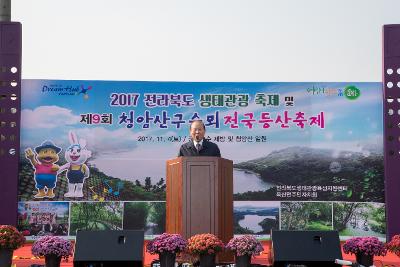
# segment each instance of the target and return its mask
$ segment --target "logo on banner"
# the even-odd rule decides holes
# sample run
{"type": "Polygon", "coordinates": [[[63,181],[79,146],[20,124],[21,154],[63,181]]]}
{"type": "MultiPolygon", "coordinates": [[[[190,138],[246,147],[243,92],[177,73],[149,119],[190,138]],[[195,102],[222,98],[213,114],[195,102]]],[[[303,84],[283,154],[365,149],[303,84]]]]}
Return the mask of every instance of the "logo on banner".
{"type": "Polygon", "coordinates": [[[331,88],[323,86],[315,85],[311,86],[313,87],[309,87],[305,90],[310,94],[313,95],[330,96],[334,96],[343,97],[343,96],[349,100],[355,100],[361,95],[361,91],[356,86],[352,85],[347,86],[343,89],[344,88],[331,88]]]}
{"type": "Polygon", "coordinates": [[[80,91],[77,93],[78,95],[83,94],[83,98],[86,100],[90,98],[89,97],[88,91],[92,89],[92,86],[87,86],[89,87],[85,88],[84,85],[81,85],[80,91]]]}
{"type": "Polygon", "coordinates": [[[344,94],[347,99],[351,100],[355,100],[361,95],[360,91],[361,90],[354,86],[347,86],[344,91],[344,94]]]}
{"type": "Polygon", "coordinates": [[[42,93],[49,93],[66,96],[70,96],[79,95],[77,96],[83,95],[83,99],[87,100],[88,98],[89,100],[89,91],[93,88],[92,86],[88,86],[86,87],[83,85],[72,86],[68,85],[50,84],[52,85],[44,85],[42,88],[42,93]]]}

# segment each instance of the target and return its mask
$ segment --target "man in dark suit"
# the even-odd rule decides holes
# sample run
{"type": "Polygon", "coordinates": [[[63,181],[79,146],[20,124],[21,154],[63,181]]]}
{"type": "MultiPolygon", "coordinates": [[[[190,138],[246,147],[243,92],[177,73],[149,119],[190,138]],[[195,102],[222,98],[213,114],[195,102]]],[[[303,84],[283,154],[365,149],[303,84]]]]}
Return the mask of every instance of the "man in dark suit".
{"type": "Polygon", "coordinates": [[[190,134],[192,140],[182,145],[179,152],[178,156],[210,156],[221,157],[220,150],[216,144],[206,140],[204,137],[206,131],[204,123],[200,120],[196,120],[191,123],[190,128],[190,134]]]}

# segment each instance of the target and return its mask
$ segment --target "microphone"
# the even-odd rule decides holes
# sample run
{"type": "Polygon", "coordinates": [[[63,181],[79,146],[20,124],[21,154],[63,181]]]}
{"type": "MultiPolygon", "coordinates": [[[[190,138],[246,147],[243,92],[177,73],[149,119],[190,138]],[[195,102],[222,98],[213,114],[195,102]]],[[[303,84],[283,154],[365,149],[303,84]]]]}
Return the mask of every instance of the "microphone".
{"type": "MultiPolygon", "coordinates": [[[[369,267],[367,266],[366,266],[359,264],[356,262],[354,263],[350,261],[345,260],[335,259],[335,263],[341,265],[347,266],[358,267],[369,267]]],[[[368,266],[371,267],[375,267],[374,265],[370,265],[372,266],[368,266]]]]}
{"type": "Polygon", "coordinates": [[[353,262],[345,260],[335,259],[335,263],[340,265],[351,266],[353,265],[353,262]]]}

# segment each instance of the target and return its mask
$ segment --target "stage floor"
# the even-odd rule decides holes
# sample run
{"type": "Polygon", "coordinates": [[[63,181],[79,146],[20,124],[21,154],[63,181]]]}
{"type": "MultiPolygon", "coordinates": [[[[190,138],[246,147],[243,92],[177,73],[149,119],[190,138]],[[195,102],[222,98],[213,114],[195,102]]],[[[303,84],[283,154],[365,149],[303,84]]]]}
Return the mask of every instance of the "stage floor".
{"type": "MultiPolygon", "coordinates": [[[[28,267],[34,264],[44,264],[44,259],[38,259],[34,257],[31,253],[31,244],[26,244],[25,246],[15,251],[14,250],[14,255],[13,264],[15,264],[15,267],[28,267]]],[[[377,267],[385,266],[390,267],[400,267],[400,258],[393,254],[389,253],[384,257],[374,257],[374,265],[377,267]]],[[[270,266],[270,263],[268,259],[270,244],[269,240],[263,243],[264,250],[262,254],[252,259],[252,264],[257,264],[266,266],[270,266]]],[[[145,254],[144,265],[146,266],[150,266],[151,262],[158,257],[158,256],[147,253],[145,254]]],[[[62,260],[61,267],[73,267],[73,259],[74,258],[70,257],[69,261],[62,260]]],[[[347,255],[342,252],[343,258],[347,260],[355,261],[355,255],[347,255]]]]}

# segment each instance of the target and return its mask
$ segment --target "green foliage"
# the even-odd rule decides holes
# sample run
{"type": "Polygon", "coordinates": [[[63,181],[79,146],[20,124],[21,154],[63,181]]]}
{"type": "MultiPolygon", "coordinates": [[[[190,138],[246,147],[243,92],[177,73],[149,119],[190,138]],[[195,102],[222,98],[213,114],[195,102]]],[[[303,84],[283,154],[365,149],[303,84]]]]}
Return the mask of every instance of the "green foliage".
{"type": "Polygon", "coordinates": [[[165,202],[152,202],[151,204],[153,208],[152,211],[149,216],[149,221],[155,224],[156,224],[155,234],[161,234],[165,232],[166,218],[166,211],[165,202]]]}
{"type": "Polygon", "coordinates": [[[309,229],[309,227],[316,227],[327,228],[332,229],[331,220],[332,213],[331,210],[331,203],[315,202],[281,202],[281,228],[288,230],[298,230],[309,229]]]}
{"type": "Polygon", "coordinates": [[[71,204],[71,216],[70,235],[75,235],[77,229],[86,230],[115,230],[122,229],[122,208],[120,203],[116,202],[76,202],[71,204]]]}
{"type": "Polygon", "coordinates": [[[135,200],[146,201],[150,201],[165,200],[165,183],[162,177],[159,182],[154,185],[152,183],[151,177],[145,177],[145,185],[143,185],[137,180],[133,182],[126,180],[122,180],[118,178],[109,177],[95,169],[93,171],[91,168],[90,182],[95,184],[97,183],[101,183],[105,180],[109,180],[109,184],[110,184],[112,188],[117,188],[117,184],[120,183],[122,184],[122,188],[120,190],[119,200],[133,201],[135,200]]]}
{"type": "Polygon", "coordinates": [[[271,230],[279,230],[279,215],[277,215],[275,219],[267,218],[266,218],[259,223],[263,230],[262,231],[257,233],[258,234],[270,234],[271,230]]]}
{"type": "Polygon", "coordinates": [[[379,207],[375,209],[374,208],[371,214],[373,219],[377,222],[381,223],[385,223],[386,221],[385,213],[385,209],[383,205],[379,207]]]}
{"type": "Polygon", "coordinates": [[[148,192],[150,192],[152,188],[152,186],[151,177],[146,177],[145,179],[145,183],[144,190],[148,192]]]}
{"type": "Polygon", "coordinates": [[[355,235],[353,231],[350,229],[347,228],[339,232],[339,235],[342,236],[353,236],[355,235]]]}
{"type": "Polygon", "coordinates": [[[369,221],[369,225],[370,225],[372,231],[383,234],[387,233],[386,232],[386,224],[384,224],[374,221],[369,221]]]}
{"type": "Polygon", "coordinates": [[[306,226],[305,230],[322,230],[320,231],[332,230],[332,226],[330,225],[326,225],[326,222],[314,221],[315,222],[311,222],[306,226]]]}
{"type": "Polygon", "coordinates": [[[340,232],[345,229],[347,224],[351,218],[358,207],[360,207],[361,203],[334,203],[333,206],[333,210],[334,218],[333,216],[334,224],[334,229],[338,230],[340,232]]]}
{"type": "Polygon", "coordinates": [[[235,225],[234,228],[234,234],[239,234],[237,235],[246,234],[255,234],[254,231],[251,230],[247,228],[244,228],[239,225],[235,225]]]}
{"type": "Polygon", "coordinates": [[[250,200],[257,201],[276,200],[282,200],[276,197],[276,187],[273,187],[265,191],[250,191],[243,193],[238,193],[234,194],[233,199],[234,197],[234,201],[243,201],[250,200]]]}
{"type": "Polygon", "coordinates": [[[384,234],[386,233],[386,222],[385,211],[384,206],[382,206],[372,210],[371,215],[372,218],[371,219],[369,222],[370,225],[372,230],[379,233],[384,234]]]}
{"type": "Polygon", "coordinates": [[[133,203],[125,203],[124,216],[124,229],[137,230],[144,230],[146,226],[146,221],[149,213],[150,205],[146,202],[135,202],[133,203]]]}
{"type": "Polygon", "coordinates": [[[334,229],[338,230],[341,235],[359,235],[359,231],[368,231],[368,227],[373,231],[380,234],[386,234],[386,229],[385,212],[384,205],[378,206],[368,203],[334,203],[333,209],[334,211],[334,229]],[[348,227],[350,220],[360,220],[365,221],[365,225],[366,229],[363,229],[348,227]]]}
{"type": "Polygon", "coordinates": [[[128,200],[132,201],[136,200],[145,201],[150,201],[165,200],[165,190],[162,186],[160,187],[154,188],[151,184],[151,179],[152,178],[148,177],[150,179],[147,179],[148,183],[147,187],[138,186],[136,183],[136,185],[128,181],[124,181],[124,186],[121,190],[121,199],[124,200],[128,200]]]}

